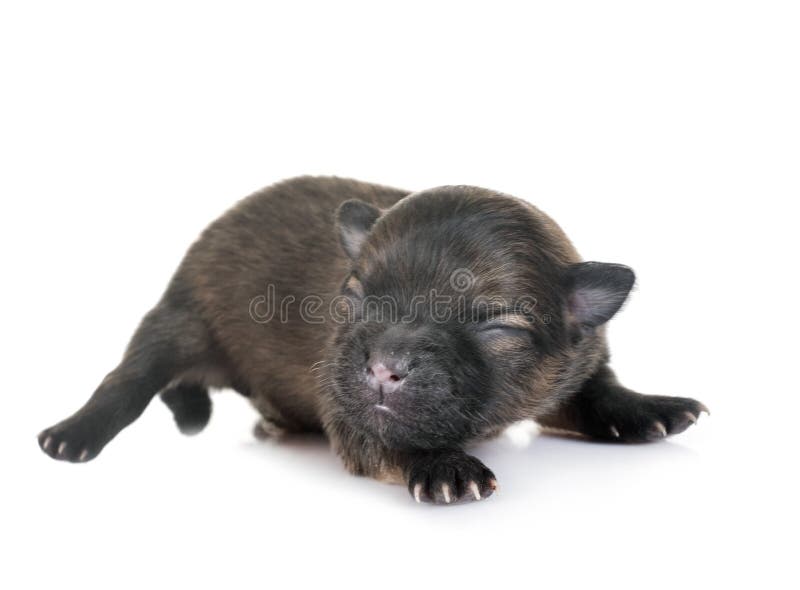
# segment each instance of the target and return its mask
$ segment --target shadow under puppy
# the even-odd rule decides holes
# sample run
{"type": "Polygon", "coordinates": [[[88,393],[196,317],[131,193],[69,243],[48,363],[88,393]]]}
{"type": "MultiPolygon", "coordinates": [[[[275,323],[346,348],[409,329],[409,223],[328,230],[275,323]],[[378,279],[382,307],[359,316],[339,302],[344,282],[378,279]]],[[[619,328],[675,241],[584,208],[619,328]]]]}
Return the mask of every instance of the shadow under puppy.
{"type": "Polygon", "coordinates": [[[248,197],[207,228],[187,254],[158,305],[144,317],[121,361],[77,413],[39,434],[40,448],[53,458],[77,462],[91,460],[118,433],[137,418],[157,393],[171,409],[182,432],[201,431],[212,413],[208,387],[229,387],[248,397],[263,417],[257,431],[323,431],[351,473],[405,483],[416,500],[443,503],[490,497],[496,486],[495,475],[463,450],[469,443],[492,436],[522,418],[599,439],[632,442],[649,441],[686,430],[706,407],[693,399],[643,395],[620,386],[610,368],[604,325],[620,308],[634,284],[634,272],[622,265],[582,261],[562,230],[545,214],[522,200],[477,187],[448,186],[415,193],[351,180],[323,177],[301,177],[276,184],[248,197]]]}

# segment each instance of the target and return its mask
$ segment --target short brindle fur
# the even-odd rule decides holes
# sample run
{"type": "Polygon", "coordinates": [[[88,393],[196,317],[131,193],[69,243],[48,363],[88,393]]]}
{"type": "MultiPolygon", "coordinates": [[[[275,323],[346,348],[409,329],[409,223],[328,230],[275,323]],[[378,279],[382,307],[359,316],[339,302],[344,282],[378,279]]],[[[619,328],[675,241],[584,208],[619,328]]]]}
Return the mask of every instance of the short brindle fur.
{"type": "Polygon", "coordinates": [[[567,237],[547,215],[521,200],[477,187],[448,186],[415,193],[345,179],[304,177],[282,182],[246,198],[208,228],[188,252],[158,305],[144,317],[122,360],[77,413],[39,434],[40,447],[51,457],[76,462],[92,460],[118,432],[135,420],[159,392],[183,433],[200,432],[212,415],[208,387],[229,387],[248,397],[263,416],[256,433],[323,431],[351,473],[405,483],[416,500],[444,503],[489,497],[497,485],[493,472],[463,450],[472,442],[495,435],[517,420],[532,419],[545,426],[608,441],[646,442],[685,430],[707,408],[693,399],[642,395],[620,386],[609,367],[604,325],[621,307],[634,284],[634,272],[622,265],[581,261],[567,237]],[[269,286],[276,301],[287,301],[285,316],[266,321],[253,315],[252,306],[269,286]],[[317,296],[317,310],[346,309],[350,320],[309,321],[300,303],[306,296],[317,296]],[[380,315],[383,307],[368,304],[376,298],[393,303],[393,313],[380,315]],[[446,298],[449,315],[429,303],[434,298],[446,298]]]}

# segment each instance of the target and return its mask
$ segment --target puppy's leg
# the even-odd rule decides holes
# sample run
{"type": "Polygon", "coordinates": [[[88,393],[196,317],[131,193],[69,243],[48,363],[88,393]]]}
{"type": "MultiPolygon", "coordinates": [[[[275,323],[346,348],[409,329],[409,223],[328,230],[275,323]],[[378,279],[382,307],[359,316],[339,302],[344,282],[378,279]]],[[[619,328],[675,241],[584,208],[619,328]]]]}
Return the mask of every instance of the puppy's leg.
{"type": "Polygon", "coordinates": [[[341,422],[327,422],[325,430],[333,446],[351,473],[369,476],[381,481],[406,485],[412,497],[418,502],[426,502],[438,504],[448,504],[462,501],[481,500],[490,497],[497,487],[496,476],[481,461],[459,449],[450,449],[407,451],[399,451],[387,448],[377,439],[369,435],[355,431],[341,422]]]}
{"type": "Polygon", "coordinates": [[[39,436],[39,444],[45,453],[56,459],[78,462],[93,459],[114,436],[140,416],[152,398],[176,376],[207,361],[211,344],[208,334],[201,320],[187,310],[162,302],[145,316],[130,343],[119,366],[109,373],[85,405],[72,416],[45,430],[39,436]]]}
{"type": "Polygon", "coordinates": [[[627,389],[618,383],[612,370],[604,364],[582,387],[575,395],[568,400],[554,413],[536,419],[541,425],[583,434],[597,439],[627,442],[642,442],[660,439],[668,435],[680,433],[696,422],[701,412],[708,410],[703,404],[693,399],[677,397],[645,395],[627,389]]]}

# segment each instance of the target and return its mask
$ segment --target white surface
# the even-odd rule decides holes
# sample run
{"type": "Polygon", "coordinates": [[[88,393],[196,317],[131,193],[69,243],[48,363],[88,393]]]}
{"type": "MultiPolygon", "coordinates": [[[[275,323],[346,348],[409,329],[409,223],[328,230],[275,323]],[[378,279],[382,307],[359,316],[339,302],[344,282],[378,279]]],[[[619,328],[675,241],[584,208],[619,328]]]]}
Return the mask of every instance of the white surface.
{"type": "Polygon", "coordinates": [[[0,172],[4,396],[0,422],[3,466],[0,517],[0,583],[4,588],[209,587],[517,587],[698,588],[737,584],[796,589],[797,473],[797,225],[799,108],[797,10],[789,2],[552,3],[548,6],[456,3],[401,6],[285,3],[188,5],[28,2],[0,7],[0,172]],[[487,502],[441,509],[415,505],[403,489],[348,476],[323,443],[312,439],[262,445],[249,437],[254,413],[231,393],[218,394],[210,428],[192,440],[180,436],[158,400],[90,465],[59,464],[38,451],[35,434],[79,407],[116,362],[141,315],[156,301],[188,244],[206,224],[240,197],[266,184],[300,173],[337,174],[417,189],[448,183],[484,185],[530,199],[561,223],[586,258],[631,264],[638,272],[638,289],[610,329],[615,368],[625,383],[646,392],[696,396],[713,410],[697,427],[665,443],[627,447],[536,436],[523,428],[475,451],[496,473],[503,489],[487,502]]]}

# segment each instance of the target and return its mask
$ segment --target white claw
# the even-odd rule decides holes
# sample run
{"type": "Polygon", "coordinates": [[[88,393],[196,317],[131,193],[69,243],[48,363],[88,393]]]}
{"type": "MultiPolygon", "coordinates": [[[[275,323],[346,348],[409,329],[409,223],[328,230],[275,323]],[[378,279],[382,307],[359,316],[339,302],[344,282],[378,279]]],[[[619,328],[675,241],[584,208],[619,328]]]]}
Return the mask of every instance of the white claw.
{"type": "Polygon", "coordinates": [[[469,487],[473,494],[476,500],[480,500],[481,498],[480,492],[477,483],[473,481],[469,482],[469,487]]]}
{"type": "Polygon", "coordinates": [[[88,449],[84,449],[81,453],[79,457],[79,461],[85,461],[88,456],[88,449]]]}
{"type": "Polygon", "coordinates": [[[442,487],[442,492],[446,503],[450,504],[449,503],[451,502],[450,489],[448,485],[449,484],[443,484],[442,487]]]}
{"type": "Polygon", "coordinates": [[[666,437],[667,436],[667,432],[665,427],[663,423],[657,421],[654,423],[654,427],[658,430],[662,437],[666,437]]]}
{"type": "Polygon", "coordinates": [[[413,494],[415,499],[417,503],[421,503],[421,496],[420,498],[422,485],[421,483],[417,483],[414,487],[413,494]]]}
{"type": "Polygon", "coordinates": [[[610,431],[613,437],[618,438],[620,437],[620,434],[618,430],[615,426],[612,425],[610,428],[610,431]]]}
{"type": "Polygon", "coordinates": [[[44,441],[42,445],[43,450],[48,450],[52,441],[52,437],[50,436],[48,436],[44,441]]]}
{"type": "Polygon", "coordinates": [[[59,455],[63,455],[65,450],[66,450],[67,445],[66,441],[62,441],[64,442],[61,442],[58,448],[57,453],[59,455]]]}
{"type": "Polygon", "coordinates": [[[698,418],[693,414],[690,412],[686,411],[685,414],[692,424],[694,424],[696,423],[698,418]]]}

